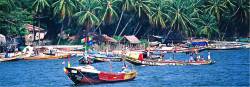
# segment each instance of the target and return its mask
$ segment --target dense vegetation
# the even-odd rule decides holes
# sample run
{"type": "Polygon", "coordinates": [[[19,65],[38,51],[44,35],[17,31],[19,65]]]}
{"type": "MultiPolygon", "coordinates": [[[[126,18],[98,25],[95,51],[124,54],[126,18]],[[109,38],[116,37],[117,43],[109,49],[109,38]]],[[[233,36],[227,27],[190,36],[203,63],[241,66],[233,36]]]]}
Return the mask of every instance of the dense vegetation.
{"type": "Polygon", "coordinates": [[[184,37],[206,37],[212,39],[221,39],[225,37],[231,37],[235,36],[240,37],[247,37],[249,34],[249,28],[250,2],[247,0],[0,0],[0,33],[9,36],[13,36],[24,35],[28,33],[23,27],[24,24],[29,23],[47,29],[48,33],[45,38],[52,40],[59,40],[58,34],[63,31],[71,36],[75,34],[77,38],[86,31],[92,31],[101,34],[106,34],[116,36],[136,34],[139,37],[145,37],[148,35],[163,35],[167,36],[173,33],[178,33],[184,37]]]}

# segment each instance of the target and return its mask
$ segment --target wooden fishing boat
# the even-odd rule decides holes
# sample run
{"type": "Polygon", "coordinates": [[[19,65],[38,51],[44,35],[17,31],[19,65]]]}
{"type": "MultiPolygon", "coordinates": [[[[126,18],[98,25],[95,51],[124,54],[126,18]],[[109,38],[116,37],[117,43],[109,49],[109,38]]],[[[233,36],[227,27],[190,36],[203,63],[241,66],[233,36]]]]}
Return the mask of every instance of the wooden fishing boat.
{"type": "Polygon", "coordinates": [[[135,65],[146,65],[153,66],[168,65],[204,65],[213,64],[216,63],[209,58],[208,60],[201,59],[199,60],[188,61],[176,60],[163,60],[163,58],[155,59],[147,58],[147,56],[145,56],[141,53],[137,54],[133,54],[132,56],[127,56],[126,60],[131,63],[135,65]]]}
{"type": "Polygon", "coordinates": [[[99,57],[100,58],[97,57],[93,59],[94,63],[97,62],[107,62],[111,61],[114,62],[118,62],[122,61],[122,58],[120,57],[105,57],[107,58],[99,57]]]}
{"type": "Polygon", "coordinates": [[[214,62],[216,61],[208,60],[200,60],[198,61],[191,61],[187,62],[187,65],[208,65],[216,63],[214,62]]]}
{"type": "Polygon", "coordinates": [[[119,56],[110,55],[102,54],[87,54],[87,57],[88,61],[91,61],[89,62],[85,62],[87,61],[83,56],[80,60],[79,58],[79,62],[80,64],[84,64],[89,63],[87,64],[91,63],[106,62],[112,61],[113,62],[118,62],[122,61],[122,58],[119,56]]]}
{"type": "Polygon", "coordinates": [[[136,71],[119,72],[107,72],[99,71],[92,66],[88,65],[84,66],[72,67],[66,67],[65,66],[64,71],[71,80],[76,84],[90,84],[105,83],[118,82],[127,81],[135,79],[135,78],[137,75],[136,71]]]}
{"type": "Polygon", "coordinates": [[[154,66],[169,65],[175,65],[179,66],[184,65],[206,65],[213,64],[216,62],[214,61],[209,60],[197,61],[187,61],[173,60],[156,61],[154,60],[155,61],[151,60],[144,60],[140,61],[142,60],[137,60],[129,58],[126,59],[126,60],[131,63],[135,65],[145,65],[154,66]]]}
{"type": "Polygon", "coordinates": [[[169,60],[163,60],[165,61],[161,60],[163,61],[151,60],[139,60],[128,58],[126,58],[127,61],[135,65],[145,65],[154,66],[169,65],[186,65],[188,64],[183,61],[169,60]]]}
{"type": "Polygon", "coordinates": [[[69,54],[64,54],[60,55],[42,55],[27,57],[22,58],[25,60],[44,60],[57,59],[64,59],[69,57],[71,55],[69,54]]]}
{"type": "Polygon", "coordinates": [[[0,62],[4,62],[13,61],[17,61],[22,59],[23,58],[13,57],[11,58],[0,58],[0,62]]]}

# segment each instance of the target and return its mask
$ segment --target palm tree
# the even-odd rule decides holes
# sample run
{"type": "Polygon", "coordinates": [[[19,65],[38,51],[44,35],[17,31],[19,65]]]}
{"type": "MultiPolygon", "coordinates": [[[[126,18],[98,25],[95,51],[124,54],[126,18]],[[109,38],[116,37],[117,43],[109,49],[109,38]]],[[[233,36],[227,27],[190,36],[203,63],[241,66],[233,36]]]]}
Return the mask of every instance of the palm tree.
{"type": "Polygon", "coordinates": [[[157,27],[158,26],[162,27],[160,28],[165,28],[166,26],[166,21],[171,18],[170,17],[166,12],[167,7],[166,5],[167,1],[163,0],[164,1],[160,0],[157,0],[156,3],[154,3],[152,7],[151,6],[152,12],[150,16],[150,23],[155,26],[157,27]]]}
{"type": "Polygon", "coordinates": [[[147,20],[150,16],[151,11],[150,6],[152,5],[152,1],[150,0],[134,0],[133,3],[135,4],[132,4],[135,10],[136,14],[135,14],[131,17],[130,18],[123,28],[119,35],[120,37],[122,35],[124,31],[127,27],[128,25],[136,15],[138,16],[136,17],[140,18],[137,20],[139,20],[137,26],[141,21],[142,23],[142,20],[146,20],[144,19],[142,18],[147,18],[145,19],[147,20]]]}
{"type": "MultiPolygon", "coordinates": [[[[178,1],[171,2],[169,6],[168,5],[169,10],[168,11],[171,16],[171,20],[170,22],[171,28],[167,35],[167,37],[172,30],[173,29],[177,31],[179,31],[183,33],[184,35],[188,35],[187,34],[192,32],[193,31],[192,29],[195,25],[193,23],[192,18],[190,14],[193,14],[188,11],[193,9],[189,8],[190,7],[186,5],[188,5],[187,2],[180,0],[176,0],[178,1]],[[185,33],[182,32],[184,31],[185,33]]],[[[194,6],[192,5],[188,4],[191,6],[194,6]]]]}
{"type": "Polygon", "coordinates": [[[17,7],[15,4],[16,1],[10,0],[1,0],[0,3],[1,8],[0,11],[4,11],[9,12],[17,7]]]}
{"type": "Polygon", "coordinates": [[[121,0],[120,3],[122,7],[121,6],[122,11],[117,25],[115,30],[114,35],[116,35],[118,29],[120,24],[121,20],[123,17],[125,11],[129,11],[134,8],[134,2],[133,1],[135,0],[121,0]]]}
{"type": "Polygon", "coordinates": [[[112,23],[118,18],[117,9],[118,0],[98,0],[98,1],[101,5],[101,9],[100,13],[101,15],[100,19],[101,17],[101,21],[100,23],[96,28],[97,30],[98,28],[101,35],[101,29],[98,27],[102,26],[100,25],[104,23],[110,24],[112,23]]]}
{"type": "Polygon", "coordinates": [[[37,0],[33,3],[32,7],[34,11],[34,13],[35,11],[37,15],[38,14],[42,13],[45,8],[50,6],[48,2],[46,1],[48,0],[37,0]]]}
{"type": "Polygon", "coordinates": [[[232,19],[240,24],[243,23],[241,24],[245,24],[249,25],[250,20],[249,22],[250,16],[250,2],[249,4],[248,0],[236,0],[235,4],[234,5],[236,9],[235,9],[233,14],[232,15],[232,19]]]}
{"type": "Polygon", "coordinates": [[[226,2],[229,0],[208,0],[205,5],[205,11],[210,14],[215,16],[218,22],[221,20],[221,16],[225,11],[225,10],[227,7],[226,2]]]}
{"type": "Polygon", "coordinates": [[[82,8],[79,9],[81,10],[73,15],[76,17],[77,17],[77,21],[79,25],[87,26],[86,27],[86,35],[92,27],[99,24],[99,18],[98,18],[96,13],[97,13],[101,10],[101,6],[99,2],[98,4],[98,1],[94,0],[86,0],[82,2],[82,8]]]}
{"type": "MultiPolygon", "coordinates": [[[[71,0],[59,0],[57,1],[52,4],[54,15],[59,15],[60,19],[59,23],[60,22],[62,23],[60,31],[60,35],[61,37],[62,36],[62,32],[64,27],[64,20],[67,16],[68,22],[69,25],[69,22],[73,13],[73,12],[76,8],[75,3],[71,0]]],[[[59,38],[57,45],[58,44],[59,44],[61,39],[59,36],[59,38]]]]}
{"type": "MultiPolygon", "coordinates": [[[[40,27],[40,18],[42,13],[44,9],[50,6],[48,2],[46,1],[48,0],[36,0],[33,4],[32,6],[33,10],[38,17],[38,27],[40,27]]],[[[33,29],[34,41],[35,39],[35,34],[34,27],[33,25],[33,29]]],[[[40,31],[39,34],[39,40],[38,45],[40,45],[40,31]]],[[[35,16],[33,16],[33,20],[34,20],[35,16]]]]}
{"type": "Polygon", "coordinates": [[[216,18],[214,16],[210,15],[203,14],[205,15],[201,16],[199,20],[197,20],[198,24],[197,22],[198,28],[197,26],[199,34],[200,35],[202,35],[200,36],[204,35],[209,39],[211,39],[212,36],[216,37],[214,36],[220,36],[215,34],[219,34],[218,26],[217,25],[216,18]]]}
{"type": "Polygon", "coordinates": [[[103,13],[102,17],[102,21],[104,21],[108,23],[110,23],[114,21],[115,21],[116,18],[118,18],[118,15],[115,9],[117,9],[116,5],[118,4],[118,0],[100,0],[100,1],[103,5],[103,12],[101,13],[103,13]]]}
{"type": "Polygon", "coordinates": [[[141,14],[143,14],[149,17],[150,15],[149,14],[151,11],[150,6],[152,3],[152,1],[150,0],[135,0],[135,8],[139,18],[143,15],[141,14]]]}

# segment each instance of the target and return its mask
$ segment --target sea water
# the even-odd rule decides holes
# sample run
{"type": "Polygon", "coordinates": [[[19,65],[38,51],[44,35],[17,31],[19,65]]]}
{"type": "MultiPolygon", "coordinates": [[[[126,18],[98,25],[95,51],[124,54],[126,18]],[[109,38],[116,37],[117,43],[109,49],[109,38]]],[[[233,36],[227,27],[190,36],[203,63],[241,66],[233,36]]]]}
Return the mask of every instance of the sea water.
{"type": "MultiPolygon", "coordinates": [[[[133,68],[137,70],[138,75],[133,81],[113,83],[92,85],[76,85],[86,87],[86,86],[93,87],[125,87],[157,87],[180,86],[250,86],[250,71],[250,62],[249,49],[242,49],[240,50],[211,50],[211,57],[216,63],[212,65],[188,66],[133,66],[133,68]]],[[[63,71],[63,67],[67,65],[67,59],[60,59],[56,60],[24,60],[13,62],[0,62],[0,86],[6,86],[11,87],[15,86],[20,87],[26,87],[33,86],[37,87],[42,86],[51,86],[55,87],[68,86],[76,86],[65,74],[63,71]]],[[[99,63],[93,64],[97,69],[105,71],[111,71],[116,72],[120,71],[123,64],[120,62],[112,62],[110,63],[107,62],[103,63],[99,63]]],[[[188,60],[189,56],[184,53],[177,53],[174,59],[183,60],[188,60]]],[[[79,57],[74,57],[70,59],[71,66],[75,66],[79,65],[78,62],[79,57]]],[[[172,56],[172,53],[168,53],[164,56],[167,59],[172,56]]],[[[200,53],[206,58],[207,54],[207,50],[200,53]]],[[[130,64],[129,67],[132,67],[130,64]]]]}

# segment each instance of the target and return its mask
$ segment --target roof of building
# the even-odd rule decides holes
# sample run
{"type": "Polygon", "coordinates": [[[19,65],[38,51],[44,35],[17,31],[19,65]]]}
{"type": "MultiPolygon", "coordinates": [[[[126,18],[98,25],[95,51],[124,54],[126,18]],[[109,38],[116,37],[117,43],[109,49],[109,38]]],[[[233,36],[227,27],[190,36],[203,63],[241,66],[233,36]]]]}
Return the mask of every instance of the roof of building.
{"type": "Polygon", "coordinates": [[[34,28],[34,30],[37,31],[44,31],[44,29],[36,26],[34,26],[30,24],[25,24],[25,28],[29,31],[32,32],[33,30],[33,26],[34,28]]]}
{"type": "Polygon", "coordinates": [[[102,35],[105,41],[110,42],[114,42],[114,43],[118,42],[118,41],[111,37],[108,37],[110,36],[103,34],[105,35],[102,35]]]}
{"type": "Polygon", "coordinates": [[[132,36],[124,36],[126,40],[127,39],[129,42],[130,43],[135,44],[140,43],[140,40],[134,35],[130,35],[132,36]]]}

